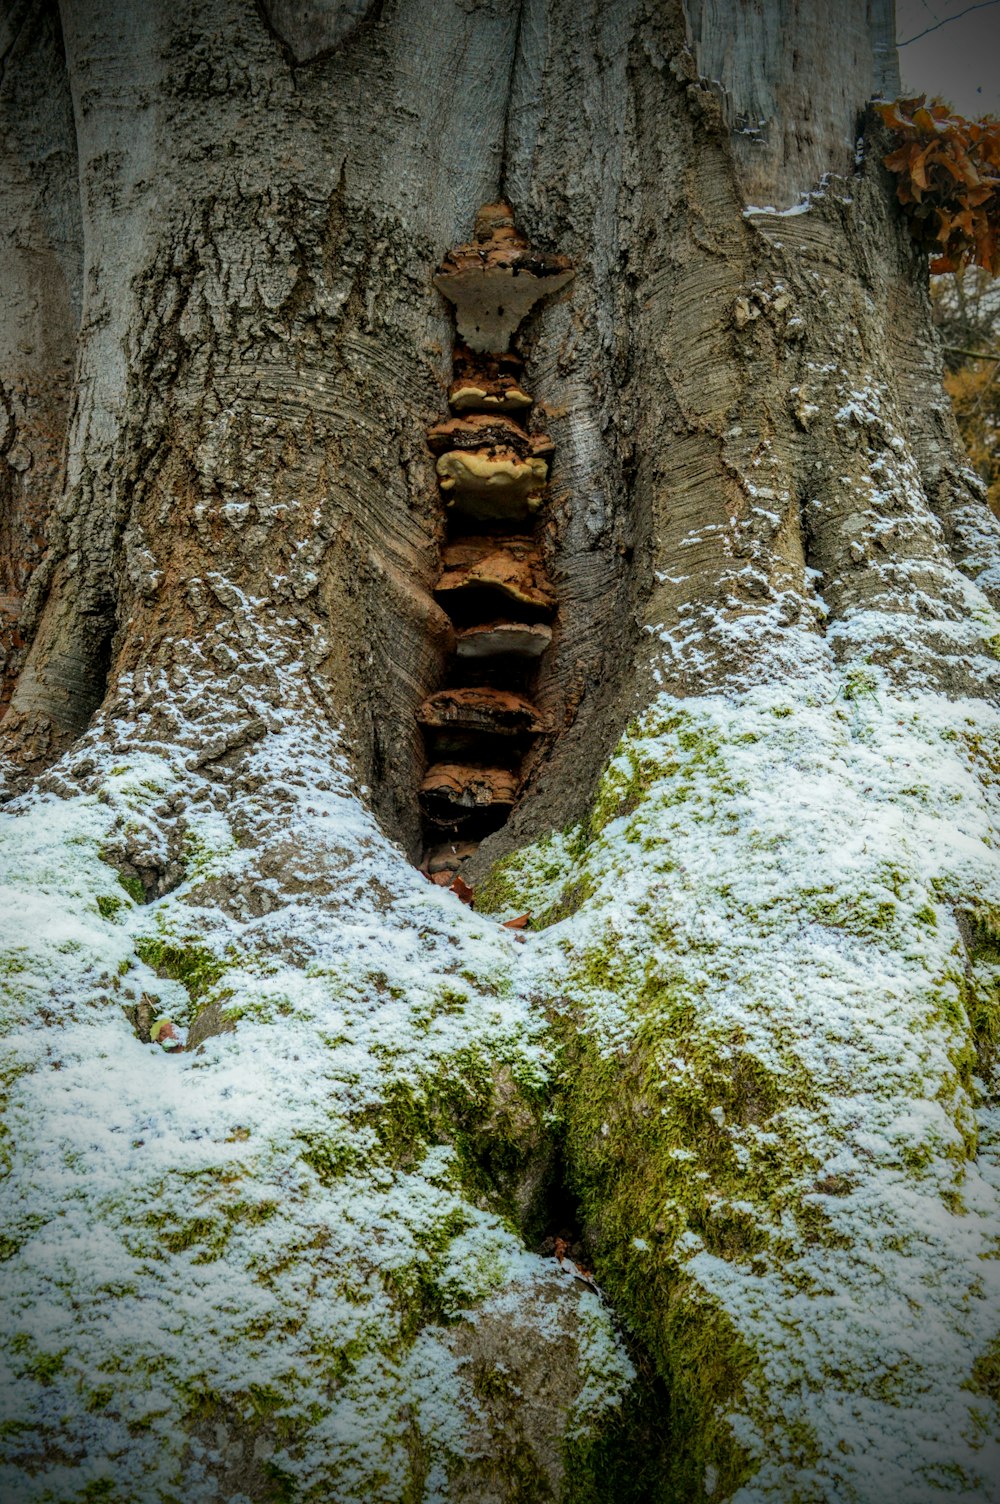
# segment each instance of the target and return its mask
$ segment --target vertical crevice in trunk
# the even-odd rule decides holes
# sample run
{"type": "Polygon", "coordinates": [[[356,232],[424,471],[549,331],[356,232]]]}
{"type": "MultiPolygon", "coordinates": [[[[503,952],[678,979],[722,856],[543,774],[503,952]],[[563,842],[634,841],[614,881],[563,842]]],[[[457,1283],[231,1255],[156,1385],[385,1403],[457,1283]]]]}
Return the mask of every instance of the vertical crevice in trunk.
{"type": "Polygon", "coordinates": [[[552,728],[535,703],[542,666],[552,639],[558,600],[544,563],[539,535],[545,512],[553,442],[529,423],[533,400],[522,379],[523,360],[512,344],[517,329],[535,302],[564,286],[573,275],[565,258],[538,254],[516,230],[509,205],[499,202],[478,211],[473,242],[450,251],[435,284],[455,306],[458,335],[448,402],[453,416],[432,426],[427,436],[446,513],[446,540],[435,595],[451,620],[456,638],[443,685],[417,711],[429,758],[420,793],[424,832],[423,869],[433,882],[450,887],[483,838],[502,827],[519,795],[531,756],[552,728]]]}
{"type": "Polygon", "coordinates": [[[66,50],[75,103],[87,252],[86,296],[68,460],[36,638],[3,731],[11,766],[34,773],[70,742],[103,675],[95,668],[70,714],[66,687],[86,658],[99,602],[113,597],[119,622],[114,675],[179,674],[190,661],[227,675],[219,716],[242,715],[237,689],[257,697],[263,668],[225,640],[252,630],[253,639],[302,662],[317,703],[342,731],[353,765],[385,828],[416,856],[421,833],[413,787],[422,744],[413,711],[439,676],[452,629],[433,595],[437,519],[423,438],[445,382],[446,317],[425,273],[436,248],[456,237],[464,214],[497,192],[517,11],[514,0],[476,8],[399,0],[369,7],[357,26],[358,6],[315,7],[309,25],[347,27],[338,41],[292,71],[263,23],[236,0],[214,0],[195,15],[121,8],[114,0],[81,0],[65,9],[66,50]],[[258,114],[282,120],[282,131],[248,132],[245,121],[258,114]]]}
{"type": "Polygon", "coordinates": [[[519,69],[523,66],[525,60],[522,54],[522,34],[525,16],[525,0],[516,0],[516,10],[508,80],[499,169],[498,200],[506,202],[509,197],[507,178],[508,170],[508,157],[512,128],[511,116],[515,105],[516,94],[515,85],[519,69]]]}

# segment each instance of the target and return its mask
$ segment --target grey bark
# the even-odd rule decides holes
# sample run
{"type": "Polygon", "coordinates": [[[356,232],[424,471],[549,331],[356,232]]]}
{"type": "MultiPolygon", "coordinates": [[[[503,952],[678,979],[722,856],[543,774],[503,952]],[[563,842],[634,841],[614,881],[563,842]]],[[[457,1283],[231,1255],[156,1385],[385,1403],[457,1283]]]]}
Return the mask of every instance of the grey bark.
{"type": "Polygon", "coordinates": [[[45,528],[53,497],[61,482],[81,300],[82,246],[75,133],[59,22],[55,7],[15,3],[7,6],[0,20],[0,255],[3,267],[3,297],[0,303],[0,714],[5,709],[23,661],[23,644],[31,629],[30,612],[25,613],[25,594],[45,546],[45,528]]]}
{"type": "MultiPolygon", "coordinates": [[[[836,615],[876,591],[904,598],[883,569],[858,571],[858,516],[838,520],[822,467],[841,471],[841,435],[801,414],[841,403],[836,391],[871,380],[902,394],[895,417],[903,423],[914,378],[936,382],[937,360],[911,256],[874,161],[854,166],[854,142],[867,96],[892,85],[883,9],[828,18],[822,6],[764,13],[632,4],[567,10],[542,4],[270,7],[250,23],[236,4],[137,12],[76,0],[63,16],[81,170],[86,279],[66,483],[35,596],[46,604],[5,732],[17,760],[35,769],[82,730],[104,693],[104,675],[169,673],[202,642],[223,673],[218,589],[259,601],[276,649],[308,663],[309,692],[350,725],[358,771],[392,833],[416,849],[415,788],[421,753],[412,711],[440,677],[448,629],[431,595],[442,521],[422,432],[442,408],[451,338],[448,316],[429,276],[443,249],[467,233],[476,205],[505,192],[536,243],[571,254],[579,270],[572,288],[525,329],[530,378],[558,445],[548,545],[561,592],[561,629],[541,695],[562,735],[542,757],[522,812],[485,853],[577,814],[602,757],[644,685],[644,630],[686,622],[699,651],[678,661],[672,688],[727,682],[744,671],[751,634],[815,609],[803,565],[822,561],[836,615]],[[801,219],[742,215],[745,200],[791,204],[822,169],[836,176],[801,219]],[[844,354],[836,382],[811,375],[837,346],[844,354]]],[[[964,515],[952,434],[940,399],[917,462],[943,513],[964,515]]],[[[932,506],[918,506],[898,546],[924,561],[928,598],[960,610],[932,506]]]]}
{"type": "MultiPolygon", "coordinates": [[[[36,570],[19,620],[34,640],[2,729],[11,789],[22,788],[87,731],[80,753],[46,776],[49,788],[86,789],[94,746],[179,745],[221,802],[252,800],[245,834],[254,864],[212,899],[242,914],[300,891],[336,919],[337,858],[295,847],[282,829],[283,774],[262,792],[248,755],[274,725],[301,725],[305,778],[321,732],[343,723],[354,770],[390,835],[416,855],[421,745],[413,712],[442,676],[449,627],[432,594],[444,524],[424,431],[444,411],[453,335],[448,309],[430,282],[443,251],[468,235],[478,205],[505,194],[535,245],[573,258],[576,279],[523,330],[528,382],[557,446],[546,546],[561,599],[540,702],[562,733],[540,753],[519,810],[478,857],[480,870],[510,847],[581,815],[608,749],[655,684],[681,694],[734,687],[782,669],[807,675],[829,657],[874,657],[900,678],[979,695],[993,690],[948,630],[965,612],[964,580],[998,567],[997,532],[963,467],[945,398],[921,274],[879,163],[878,136],[854,159],[868,96],[894,88],[885,6],[804,7],[544,0],[406,0],[302,6],[197,0],[123,10],[116,0],[66,0],[61,12],[65,74],[49,13],[24,6],[0,86],[6,124],[29,102],[37,128],[11,136],[2,194],[31,225],[0,329],[0,376],[18,434],[51,372],[54,445],[29,471],[43,493],[61,476],[43,565],[36,570]],[[785,627],[808,622],[815,657],[785,662],[785,627]],[[895,614],[891,641],[855,630],[867,607],[895,614]],[[17,343],[30,326],[46,356],[18,375],[17,343]],[[66,186],[73,152],[79,155],[79,206],[66,186]],[[809,213],[780,215],[811,189],[809,213]],[[75,347],[72,398],[63,362],[75,347]]],[[[178,881],[185,812],[172,804],[110,854],[154,896],[178,881]]]]}

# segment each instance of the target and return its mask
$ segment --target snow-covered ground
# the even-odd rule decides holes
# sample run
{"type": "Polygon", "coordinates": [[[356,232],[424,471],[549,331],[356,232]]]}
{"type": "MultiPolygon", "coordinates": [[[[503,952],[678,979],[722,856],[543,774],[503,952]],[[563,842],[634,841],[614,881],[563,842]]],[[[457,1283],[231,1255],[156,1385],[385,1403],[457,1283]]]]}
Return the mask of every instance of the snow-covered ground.
{"type": "Polygon", "coordinates": [[[996,1062],[1000,900],[997,787],[1000,718],[979,704],[893,688],[876,667],[824,665],[729,697],[658,698],[624,737],[606,772],[589,822],[509,858],[481,895],[497,913],[472,912],[422,879],[377,828],[332,745],[275,715],[225,798],[183,750],[125,751],[110,737],[83,745],[87,792],[24,798],[1,815],[6,1117],[2,1288],[6,1345],[1,1492],[19,1499],[251,1498],[270,1475],[297,1498],[443,1500],[485,1456],[498,1466],[498,1391],[510,1426],[527,1374],[558,1374],[543,1423],[568,1445],[599,1434],[635,1377],[606,1303],[519,1236],[558,1136],[595,1245],[600,1285],[685,1399],[693,1434],[675,1438],[711,1499],[982,1500],[997,1498],[996,1398],[1000,1227],[996,1062]],[[184,880],[149,904],[121,884],[112,857],[123,845],[163,859],[183,822],[184,880]],[[237,1027],[181,1054],[139,1041],[130,1018],[142,1003],[183,1029],[213,1002],[237,1027]],[[496,920],[528,908],[538,925],[521,940],[496,920]]]}

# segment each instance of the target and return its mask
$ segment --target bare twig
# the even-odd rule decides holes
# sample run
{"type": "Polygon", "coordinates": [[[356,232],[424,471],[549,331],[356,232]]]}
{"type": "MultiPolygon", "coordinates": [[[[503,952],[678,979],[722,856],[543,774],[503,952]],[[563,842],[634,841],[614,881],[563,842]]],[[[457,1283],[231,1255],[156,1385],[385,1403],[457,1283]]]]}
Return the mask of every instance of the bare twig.
{"type": "Polygon", "coordinates": [[[1000,0],[978,0],[978,3],[969,6],[964,10],[937,22],[933,25],[905,40],[897,42],[897,47],[901,47],[909,44],[974,11],[999,3],[1000,0]]]}
{"type": "Polygon", "coordinates": [[[953,346],[945,345],[942,348],[948,353],[952,353],[965,356],[971,358],[997,362],[1000,362],[1000,355],[996,355],[985,352],[975,351],[953,346]]]}

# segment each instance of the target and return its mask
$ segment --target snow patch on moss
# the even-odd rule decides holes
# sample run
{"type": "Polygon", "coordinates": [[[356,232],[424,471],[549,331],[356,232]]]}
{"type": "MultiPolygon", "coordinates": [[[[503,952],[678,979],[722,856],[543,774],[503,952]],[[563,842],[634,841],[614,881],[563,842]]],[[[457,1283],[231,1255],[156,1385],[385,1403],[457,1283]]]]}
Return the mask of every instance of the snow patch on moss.
{"type": "Polygon", "coordinates": [[[525,983],[562,1010],[570,1168],[596,1242],[599,1278],[654,1353],[671,1387],[681,1496],[762,1500],[839,1497],[860,1501],[986,1498],[999,1472],[995,1407],[972,1382],[974,1363],[997,1336],[1000,1210],[995,1068],[995,952],[965,945],[971,923],[995,936],[1000,913],[998,716],[978,703],[894,694],[873,666],[860,686],[856,667],[733,696],[679,701],[663,695],[624,737],[604,776],[588,826],[540,848],[505,863],[503,900],[513,910],[576,889],[583,901],[529,943],[525,983]]]}
{"type": "Polygon", "coordinates": [[[4,1313],[0,1493],[23,1500],[247,1496],[377,1501],[447,1498],[450,1477],[481,1465],[470,1442],[480,1404],[472,1381],[478,1329],[505,1300],[525,1326],[521,1349],[562,1368],[565,1440],[617,1413],[635,1375],[603,1304],[523,1246],[516,1223],[529,1212],[537,1161],[549,1155],[546,1093],[550,1059],[544,1024],[515,987],[516,941],[415,874],[356,799],[330,748],[315,748],[294,725],[268,736],[253,755],[270,790],[283,772],[287,801],[268,840],[249,795],[224,810],[200,798],[211,786],[175,758],[144,753],[97,772],[91,796],[28,798],[0,816],[6,1175],[0,1284],[4,1313]],[[164,898],[140,904],[101,856],[141,829],[144,852],[167,854],[162,812],[172,798],[188,812],[187,877],[164,898]],[[126,1014],[143,1003],[187,1025],[214,1000],[239,1028],[179,1057],[139,1042],[126,1014]]]}

